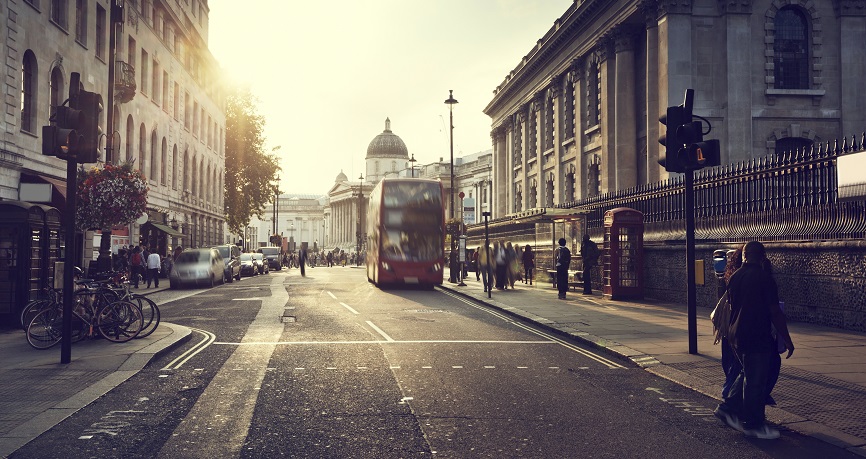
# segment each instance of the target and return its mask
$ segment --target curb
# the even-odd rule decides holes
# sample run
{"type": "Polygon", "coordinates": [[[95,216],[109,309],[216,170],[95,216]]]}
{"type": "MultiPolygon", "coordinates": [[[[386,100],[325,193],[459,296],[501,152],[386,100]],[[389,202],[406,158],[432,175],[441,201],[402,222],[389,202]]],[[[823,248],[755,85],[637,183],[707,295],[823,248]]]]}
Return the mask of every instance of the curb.
{"type": "Polygon", "coordinates": [[[0,457],[5,458],[53,427],[132,377],[145,367],[151,360],[169,351],[191,339],[191,330],[187,327],[164,322],[159,324],[173,330],[170,334],[131,354],[116,370],[77,393],[36,415],[23,424],[18,426],[0,438],[0,457]]]}

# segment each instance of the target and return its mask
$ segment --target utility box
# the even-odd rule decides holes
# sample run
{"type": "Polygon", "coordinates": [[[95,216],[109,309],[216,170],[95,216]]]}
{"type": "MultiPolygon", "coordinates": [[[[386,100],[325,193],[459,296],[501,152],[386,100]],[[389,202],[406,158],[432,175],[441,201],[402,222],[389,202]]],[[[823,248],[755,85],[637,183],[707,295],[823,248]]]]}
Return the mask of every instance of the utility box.
{"type": "Polygon", "coordinates": [[[644,281],[643,276],[643,239],[644,227],[643,214],[636,210],[628,208],[616,208],[605,212],[604,220],[603,263],[604,269],[603,294],[614,299],[638,299],[643,298],[644,281]]]}

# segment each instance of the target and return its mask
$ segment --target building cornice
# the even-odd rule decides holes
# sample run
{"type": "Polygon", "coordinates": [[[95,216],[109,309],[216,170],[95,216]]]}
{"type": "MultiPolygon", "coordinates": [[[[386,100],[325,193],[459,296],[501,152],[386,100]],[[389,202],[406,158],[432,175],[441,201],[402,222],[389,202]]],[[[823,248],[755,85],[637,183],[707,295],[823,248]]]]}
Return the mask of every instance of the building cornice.
{"type": "Polygon", "coordinates": [[[554,24],[552,28],[542,38],[538,40],[535,47],[523,58],[519,64],[494,91],[494,98],[482,111],[489,116],[493,115],[505,102],[511,96],[522,88],[526,81],[530,78],[552,58],[557,55],[561,48],[571,44],[578,31],[592,23],[596,16],[604,12],[610,5],[610,0],[586,0],[578,4],[576,1],[568,9],[554,24]]]}

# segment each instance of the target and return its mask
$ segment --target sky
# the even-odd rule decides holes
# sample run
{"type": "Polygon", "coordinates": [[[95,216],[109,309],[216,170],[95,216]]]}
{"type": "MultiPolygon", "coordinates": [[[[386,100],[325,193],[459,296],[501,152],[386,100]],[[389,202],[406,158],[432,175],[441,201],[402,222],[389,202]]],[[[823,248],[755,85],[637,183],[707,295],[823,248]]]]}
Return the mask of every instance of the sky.
{"type": "Polygon", "coordinates": [[[450,89],[458,103],[453,106],[455,158],[491,149],[491,119],[482,112],[493,98],[493,91],[571,4],[573,0],[251,0],[210,0],[209,47],[231,84],[248,85],[258,100],[258,111],[265,119],[266,152],[279,146],[281,189],[285,193],[327,194],[341,170],[354,182],[364,171],[364,160],[369,143],[385,129],[385,118],[390,118],[392,131],[402,139],[419,166],[450,158],[447,103],[450,89]]]}

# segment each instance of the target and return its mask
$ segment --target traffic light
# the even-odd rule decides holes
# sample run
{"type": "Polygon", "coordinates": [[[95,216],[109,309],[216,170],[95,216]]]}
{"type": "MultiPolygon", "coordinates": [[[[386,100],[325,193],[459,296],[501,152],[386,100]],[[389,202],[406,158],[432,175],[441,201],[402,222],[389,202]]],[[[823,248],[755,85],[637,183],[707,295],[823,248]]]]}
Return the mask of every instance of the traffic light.
{"type": "Polygon", "coordinates": [[[55,156],[61,159],[68,160],[75,157],[84,140],[81,134],[81,129],[85,126],[84,114],[77,109],[65,106],[58,106],[51,120],[54,124],[42,127],[42,152],[44,155],[55,156]]]}
{"type": "Polygon", "coordinates": [[[683,147],[684,143],[679,139],[678,132],[680,128],[685,122],[684,115],[684,107],[682,105],[668,107],[666,114],[661,116],[659,120],[665,127],[665,133],[659,137],[659,143],[665,147],[665,151],[659,153],[658,163],[664,167],[669,172],[685,172],[685,167],[680,161],[679,152],[683,147]]]}
{"type": "Polygon", "coordinates": [[[81,142],[76,151],[77,162],[82,163],[94,163],[98,161],[99,157],[99,145],[100,139],[103,133],[99,123],[100,115],[103,110],[103,103],[102,96],[97,93],[81,90],[78,95],[78,105],[83,115],[83,125],[80,130],[81,142]]]}

